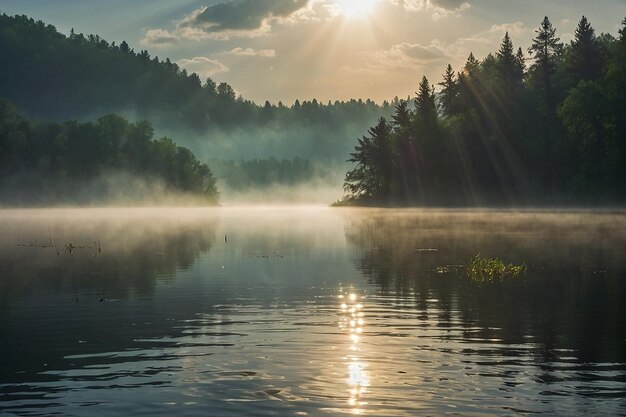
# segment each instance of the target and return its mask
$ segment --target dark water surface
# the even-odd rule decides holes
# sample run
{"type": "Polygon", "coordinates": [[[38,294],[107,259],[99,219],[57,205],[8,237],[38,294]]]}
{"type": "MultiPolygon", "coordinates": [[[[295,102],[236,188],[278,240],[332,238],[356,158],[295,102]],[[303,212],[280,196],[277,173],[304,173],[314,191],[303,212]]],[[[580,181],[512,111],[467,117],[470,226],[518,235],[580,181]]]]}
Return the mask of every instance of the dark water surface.
{"type": "Polygon", "coordinates": [[[0,212],[0,415],[145,416],[317,416],[350,414],[378,416],[455,415],[626,415],[626,214],[622,213],[327,209],[323,208],[224,208],[212,209],[13,210],[0,212]],[[527,265],[526,275],[503,284],[476,285],[466,277],[462,266],[475,254],[527,265]]]}

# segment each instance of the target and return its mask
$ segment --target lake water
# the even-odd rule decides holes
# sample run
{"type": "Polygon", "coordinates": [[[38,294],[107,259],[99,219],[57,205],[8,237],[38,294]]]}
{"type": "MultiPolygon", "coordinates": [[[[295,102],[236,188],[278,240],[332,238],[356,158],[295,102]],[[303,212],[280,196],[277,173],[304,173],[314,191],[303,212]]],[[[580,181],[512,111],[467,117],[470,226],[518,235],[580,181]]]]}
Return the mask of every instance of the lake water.
{"type": "Polygon", "coordinates": [[[626,213],[338,209],[307,207],[262,208],[159,209],[3,210],[0,215],[0,416],[132,416],[329,416],[346,414],[380,416],[453,415],[626,415],[626,213]],[[464,266],[476,254],[527,265],[526,274],[504,283],[476,285],[465,275],[464,266]]]}

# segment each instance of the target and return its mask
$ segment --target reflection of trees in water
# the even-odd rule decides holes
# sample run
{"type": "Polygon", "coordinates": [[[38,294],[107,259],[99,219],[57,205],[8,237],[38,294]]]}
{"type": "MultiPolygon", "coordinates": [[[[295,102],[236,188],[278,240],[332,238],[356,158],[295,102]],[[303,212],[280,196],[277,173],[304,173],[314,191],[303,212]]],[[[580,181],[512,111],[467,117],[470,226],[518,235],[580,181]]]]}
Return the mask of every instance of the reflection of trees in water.
{"type": "MultiPolygon", "coordinates": [[[[161,299],[138,303],[133,297],[152,296],[158,280],[173,280],[178,270],[190,268],[201,254],[209,251],[215,240],[216,221],[211,218],[189,218],[137,216],[118,216],[114,213],[93,219],[49,217],[42,219],[20,217],[12,221],[1,219],[0,228],[7,231],[0,236],[0,318],[0,334],[8,343],[0,343],[0,367],[7,382],[55,381],[63,377],[63,370],[72,368],[78,359],[66,360],[67,355],[102,353],[146,348],[140,340],[167,335],[174,337],[183,331],[172,327],[178,317],[189,317],[196,306],[161,299]],[[18,247],[16,243],[47,242],[51,234],[59,250],[59,256],[54,248],[18,247]],[[70,254],[62,246],[70,241],[78,248],[70,254]],[[100,240],[102,252],[93,249],[93,240],[100,240]],[[50,370],[59,371],[61,376],[41,373],[50,370]],[[100,302],[115,299],[119,302],[100,302]]],[[[86,359],[81,361],[88,366],[93,361],[106,364],[106,359],[86,359]]],[[[98,379],[97,372],[84,377],[98,379]]]]}
{"type": "Polygon", "coordinates": [[[108,298],[126,298],[129,294],[148,295],[154,291],[157,276],[167,279],[173,278],[177,270],[190,268],[200,253],[209,251],[215,239],[215,222],[206,220],[202,222],[178,220],[129,218],[119,220],[111,217],[92,221],[61,219],[19,221],[13,224],[3,221],[7,233],[0,237],[0,305],[36,292],[47,291],[67,293],[96,293],[108,298]],[[52,236],[57,248],[36,246],[37,242],[48,245],[52,236]],[[66,243],[72,243],[76,248],[70,253],[65,248],[66,243]],[[101,244],[100,254],[94,241],[101,244]],[[35,243],[33,247],[17,245],[35,243]]]}
{"type": "Polygon", "coordinates": [[[496,339],[508,344],[538,343],[541,360],[549,359],[556,348],[574,348],[581,361],[625,362],[626,358],[623,336],[626,332],[626,244],[626,219],[618,215],[595,215],[526,213],[522,214],[500,213],[473,214],[460,212],[428,212],[410,214],[399,212],[355,217],[347,226],[347,237],[359,253],[358,268],[386,294],[412,297],[422,320],[436,320],[439,327],[453,326],[455,321],[460,319],[465,329],[463,337],[487,340],[496,339]],[[463,267],[453,267],[464,264],[477,253],[490,257],[499,257],[508,262],[525,263],[529,268],[525,277],[501,284],[478,286],[466,279],[463,267]],[[435,273],[436,267],[450,265],[451,274],[435,273]]]}

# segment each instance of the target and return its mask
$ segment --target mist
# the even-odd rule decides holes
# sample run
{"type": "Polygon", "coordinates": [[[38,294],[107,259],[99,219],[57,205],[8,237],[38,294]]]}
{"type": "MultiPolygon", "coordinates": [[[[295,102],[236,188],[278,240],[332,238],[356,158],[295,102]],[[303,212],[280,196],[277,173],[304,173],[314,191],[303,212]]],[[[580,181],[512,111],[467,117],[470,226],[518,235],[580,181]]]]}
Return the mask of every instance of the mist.
{"type": "Polygon", "coordinates": [[[343,197],[343,185],[345,174],[352,164],[346,162],[354,148],[357,139],[367,132],[367,125],[348,124],[336,130],[322,122],[307,126],[295,126],[285,121],[267,126],[255,126],[224,128],[211,128],[205,132],[201,132],[180,126],[172,127],[166,121],[156,121],[155,128],[157,136],[166,136],[176,138],[177,142],[192,150],[201,161],[207,162],[217,180],[217,187],[220,193],[220,202],[224,204],[237,204],[272,203],[276,204],[297,203],[329,204],[343,197]],[[249,163],[256,161],[275,160],[279,162],[301,160],[311,165],[310,172],[305,173],[306,178],[286,178],[252,186],[238,186],[233,184],[244,172],[233,170],[223,173],[219,166],[222,162],[249,163]]]}
{"type": "Polygon", "coordinates": [[[213,200],[198,194],[182,192],[174,188],[158,177],[147,178],[125,171],[117,170],[107,170],[92,178],[86,180],[74,179],[67,179],[60,181],[56,179],[37,179],[27,175],[16,175],[3,179],[0,194],[0,207],[69,207],[74,206],[85,207],[174,206],[201,206],[214,205],[213,200]]]}
{"type": "Polygon", "coordinates": [[[340,199],[343,194],[341,187],[316,180],[297,185],[273,185],[257,189],[253,189],[244,191],[232,189],[226,186],[221,186],[218,180],[218,185],[221,191],[221,205],[226,206],[265,205],[327,205],[340,199]]]}

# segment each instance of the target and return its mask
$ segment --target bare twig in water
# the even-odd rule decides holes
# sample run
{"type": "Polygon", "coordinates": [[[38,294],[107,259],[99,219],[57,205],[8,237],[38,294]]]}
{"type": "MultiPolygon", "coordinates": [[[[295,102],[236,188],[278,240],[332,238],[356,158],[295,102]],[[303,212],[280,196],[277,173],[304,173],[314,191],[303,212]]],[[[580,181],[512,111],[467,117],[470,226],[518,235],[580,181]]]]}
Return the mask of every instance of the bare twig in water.
{"type": "MultiPolygon", "coordinates": [[[[93,241],[93,245],[76,245],[71,242],[66,243],[64,246],[65,251],[70,254],[79,249],[92,249],[95,251],[94,256],[102,253],[102,247],[98,238],[97,240],[93,241]]],[[[17,243],[16,247],[33,248],[53,248],[58,255],[60,255],[60,252],[52,237],[51,236],[47,243],[17,243]]]]}

